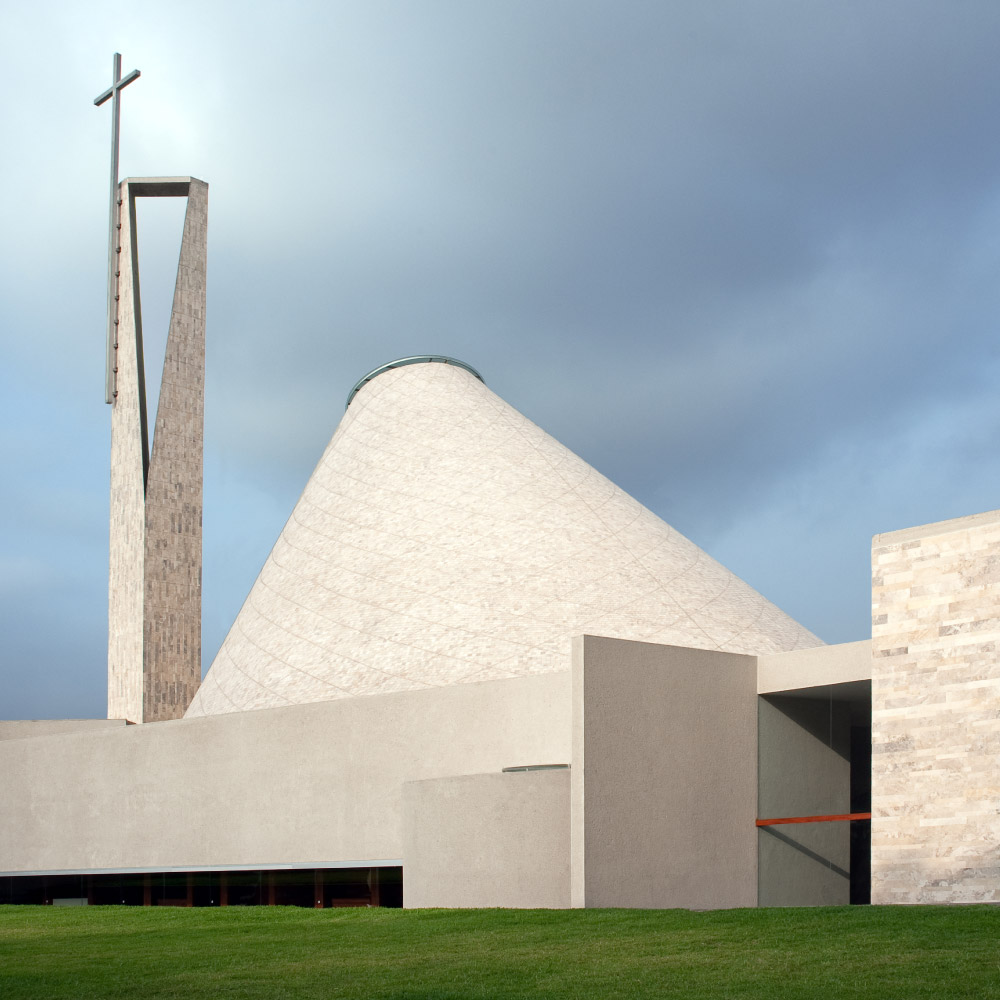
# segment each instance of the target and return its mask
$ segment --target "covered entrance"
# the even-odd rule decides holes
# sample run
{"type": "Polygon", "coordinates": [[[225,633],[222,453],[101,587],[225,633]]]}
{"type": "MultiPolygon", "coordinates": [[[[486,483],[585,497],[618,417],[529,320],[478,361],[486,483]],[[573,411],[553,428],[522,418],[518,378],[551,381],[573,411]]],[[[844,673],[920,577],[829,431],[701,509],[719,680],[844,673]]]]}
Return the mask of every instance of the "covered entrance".
{"type": "Polygon", "coordinates": [[[871,681],[861,680],[769,693],[758,698],[758,902],[760,906],[831,905],[870,903],[871,723],[871,681]]]}

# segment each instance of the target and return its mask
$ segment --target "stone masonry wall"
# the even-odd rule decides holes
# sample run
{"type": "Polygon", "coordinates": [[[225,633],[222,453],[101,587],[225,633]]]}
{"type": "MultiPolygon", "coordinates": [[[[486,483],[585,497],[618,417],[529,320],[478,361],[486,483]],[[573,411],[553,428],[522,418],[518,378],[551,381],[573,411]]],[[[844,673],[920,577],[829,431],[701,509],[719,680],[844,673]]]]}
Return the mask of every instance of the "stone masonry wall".
{"type": "Polygon", "coordinates": [[[143,678],[143,722],[182,717],[201,682],[201,605],[204,378],[206,311],[207,183],[191,179],[151,452],[146,498],[146,527],[143,678]]]}
{"type": "Polygon", "coordinates": [[[873,539],[873,626],[872,903],[964,903],[1000,900],[1000,662],[996,656],[1000,633],[1000,510],[877,536],[873,539]]]}
{"type": "Polygon", "coordinates": [[[207,184],[193,178],[145,178],[122,181],[115,393],[112,410],[109,608],[108,717],[137,723],[182,717],[201,682],[201,545],[206,273],[207,184]],[[147,454],[147,428],[135,201],[137,197],[187,196],[188,200],[151,454],[147,454]]]}

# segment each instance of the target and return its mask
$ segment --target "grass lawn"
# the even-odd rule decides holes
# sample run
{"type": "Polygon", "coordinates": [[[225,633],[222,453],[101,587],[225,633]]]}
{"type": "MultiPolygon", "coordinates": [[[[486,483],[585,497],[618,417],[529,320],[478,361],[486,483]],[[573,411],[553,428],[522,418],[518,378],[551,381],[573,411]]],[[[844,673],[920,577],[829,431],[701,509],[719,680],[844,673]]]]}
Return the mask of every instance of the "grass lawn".
{"type": "Polygon", "coordinates": [[[0,906],[0,999],[65,998],[329,998],[604,998],[609,997],[778,998],[971,998],[1000,1000],[1000,907],[874,907],[711,911],[575,910],[563,911],[338,909],[318,910],[278,907],[179,909],[169,908],[0,906]]]}

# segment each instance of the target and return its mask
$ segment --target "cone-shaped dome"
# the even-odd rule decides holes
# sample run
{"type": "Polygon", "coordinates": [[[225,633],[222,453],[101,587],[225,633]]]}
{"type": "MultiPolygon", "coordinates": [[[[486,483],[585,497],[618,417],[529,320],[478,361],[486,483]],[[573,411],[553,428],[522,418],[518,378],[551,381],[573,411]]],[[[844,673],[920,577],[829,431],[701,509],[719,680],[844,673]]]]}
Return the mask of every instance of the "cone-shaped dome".
{"type": "Polygon", "coordinates": [[[570,637],[584,633],[745,653],[764,653],[821,645],[817,638],[489,390],[472,370],[452,364],[419,363],[387,368],[359,387],[186,715],[197,716],[569,669],[570,637]]]}

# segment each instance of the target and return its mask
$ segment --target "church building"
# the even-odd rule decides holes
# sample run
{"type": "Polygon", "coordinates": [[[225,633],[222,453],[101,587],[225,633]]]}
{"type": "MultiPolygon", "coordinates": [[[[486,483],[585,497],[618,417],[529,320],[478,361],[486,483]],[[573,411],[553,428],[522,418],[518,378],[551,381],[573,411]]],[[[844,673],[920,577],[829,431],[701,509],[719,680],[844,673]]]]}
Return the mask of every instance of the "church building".
{"type": "Polygon", "coordinates": [[[1000,901],[1000,511],[875,536],[872,546],[872,635],[840,646],[826,644],[493,393],[485,376],[457,359],[431,355],[399,359],[366,375],[350,391],[347,408],[203,681],[200,676],[201,480],[207,186],[190,177],[122,181],[122,264],[112,419],[112,525],[108,720],[0,721],[0,902],[437,907],[717,907],[1000,901]],[[153,446],[147,448],[134,198],[186,195],[188,210],[153,446]]]}

